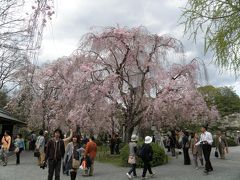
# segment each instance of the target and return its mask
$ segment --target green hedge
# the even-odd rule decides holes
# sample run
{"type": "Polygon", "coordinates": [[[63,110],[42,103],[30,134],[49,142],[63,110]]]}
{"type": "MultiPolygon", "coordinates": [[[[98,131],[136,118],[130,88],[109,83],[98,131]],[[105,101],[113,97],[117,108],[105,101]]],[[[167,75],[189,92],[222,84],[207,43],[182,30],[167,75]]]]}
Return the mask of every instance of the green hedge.
{"type": "MultiPolygon", "coordinates": [[[[227,140],[229,148],[230,147],[239,145],[235,142],[234,138],[228,137],[227,140]]],[[[213,140],[213,147],[215,147],[215,143],[216,139],[215,137],[213,140]]]]}
{"type": "MultiPolygon", "coordinates": [[[[152,165],[153,167],[157,166],[162,165],[168,162],[168,158],[166,154],[165,153],[164,149],[157,144],[156,143],[152,143],[153,153],[154,151],[152,165]]],[[[129,150],[128,144],[121,149],[121,152],[120,157],[122,162],[122,166],[129,166],[128,162],[129,150]]],[[[137,167],[143,167],[143,163],[141,159],[142,158],[137,158],[137,167]]]]}
{"type": "Polygon", "coordinates": [[[229,138],[227,139],[228,145],[229,146],[237,146],[238,145],[233,138],[229,138]]]}

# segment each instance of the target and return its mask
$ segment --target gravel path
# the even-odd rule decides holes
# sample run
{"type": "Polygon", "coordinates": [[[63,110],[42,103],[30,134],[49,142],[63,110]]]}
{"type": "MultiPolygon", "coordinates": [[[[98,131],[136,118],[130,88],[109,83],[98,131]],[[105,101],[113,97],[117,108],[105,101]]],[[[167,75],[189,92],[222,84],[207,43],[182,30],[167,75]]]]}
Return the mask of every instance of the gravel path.
{"type": "MultiPolygon", "coordinates": [[[[183,158],[181,154],[178,159],[171,158],[170,162],[166,165],[154,168],[152,169],[157,175],[151,179],[168,180],[240,180],[240,147],[235,147],[230,149],[230,154],[226,156],[226,160],[216,159],[212,154],[212,164],[215,172],[210,173],[208,176],[203,174],[203,169],[195,170],[192,165],[188,166],[183,166],[183,158]]],[[[47,169],[43,170],[36,166],[36,160],[30,152],[23,152],[22,155],[21,164],[17,166],[15,164],[15,157],[13,156],[9,158],[9,162],[8,166],[4,167],[0,166],[0,180],[47,180],[47,169]]],[[[104,164],[96,162],[95,165],[95,176],[91,177],[82,177],[79,172],[77,179],[102,180],[127,180],[125,173],[128,171],[128,168],[123,168],[114,166],[110,164],[104,164]]],[[[70,180],[70,177],[62,175],[60,180],[70,180]]],[[[138,175],[141,175],[142,169],[137,170],[138,175]]],[[[140,177],[136,179],[141,179],[140,177]]]]}

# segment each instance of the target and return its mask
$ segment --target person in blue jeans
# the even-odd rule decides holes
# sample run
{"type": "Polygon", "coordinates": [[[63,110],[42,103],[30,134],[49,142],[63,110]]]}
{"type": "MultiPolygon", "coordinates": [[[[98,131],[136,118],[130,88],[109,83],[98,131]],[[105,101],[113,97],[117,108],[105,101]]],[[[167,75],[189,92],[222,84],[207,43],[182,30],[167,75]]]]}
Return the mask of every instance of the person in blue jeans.
{"type": "Polygon", "coordinates": [[[25,150],[25,145],[23,137],[22,139],[22,134],[18,134],[16,139],[15,140],[14,144],[16,149],[15,148],[16,158],[16,165],[19,165],[20,163],[20,155],[23,150],[25,150]]]}

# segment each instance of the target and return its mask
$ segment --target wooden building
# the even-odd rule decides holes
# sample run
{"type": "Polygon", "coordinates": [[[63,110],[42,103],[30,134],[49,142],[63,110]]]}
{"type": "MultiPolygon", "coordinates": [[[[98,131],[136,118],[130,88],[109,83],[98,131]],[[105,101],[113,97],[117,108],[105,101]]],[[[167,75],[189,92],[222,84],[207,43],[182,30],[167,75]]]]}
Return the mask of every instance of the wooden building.
{"type": "Polygon", "coordinates": [[[11,136],[12,136],[16,135],[19,131],[20,128],[27,125],[23,122],[11,116],[10,113],[2,109],[0,109],[0,137],[2,137],[4,132],[7,130],[9,131],[11,136]]]}

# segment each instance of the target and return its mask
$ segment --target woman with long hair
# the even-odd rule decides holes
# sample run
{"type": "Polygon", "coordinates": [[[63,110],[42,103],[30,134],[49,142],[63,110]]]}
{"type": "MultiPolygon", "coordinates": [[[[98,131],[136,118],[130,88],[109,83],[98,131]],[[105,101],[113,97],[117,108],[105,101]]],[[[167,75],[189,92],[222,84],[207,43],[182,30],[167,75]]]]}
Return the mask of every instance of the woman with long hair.
{"type": "Polygon", "coordinates": [[[195,167],[195,169],[199,169],[198,162],[198,158],[200,161],[202,167],[203,165],[202,149],[202,148],[200,144],[199,145],[195,145],[200,141],[200,138],[198,134],[199,133],[194,133],[192,138],[191,141],[191,147],[193,158],[194,163],[195,167]]]}
{"type": "Polygon", "coordinates": [[[77,135],[73,135],[72,140],[72,142],[68,143],[66,149],[65,155],[64,156],[65,170],[64,174],[65,173],[71,177],[71,180],[75,180],[76,179],[77,171],[79,168],[81,160],[81,151],[83,151],[83,149],[81,147],[80,141],[80,137],[77,135]]]}

